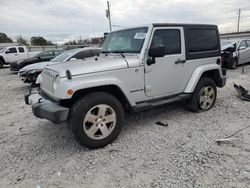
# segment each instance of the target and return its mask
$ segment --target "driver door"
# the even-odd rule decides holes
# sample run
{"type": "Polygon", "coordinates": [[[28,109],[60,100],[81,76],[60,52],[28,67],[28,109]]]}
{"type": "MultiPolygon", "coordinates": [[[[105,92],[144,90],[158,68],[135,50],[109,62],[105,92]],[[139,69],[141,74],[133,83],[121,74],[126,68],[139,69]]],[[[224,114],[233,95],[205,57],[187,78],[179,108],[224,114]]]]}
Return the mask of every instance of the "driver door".
{"type": "Polygon", "coordinates": [[[159,57],[155,58],[155,64],[147,65],[149,64],[145,63],[145,91],[146,95],[152,97],[156,97],[167,96],[177,94],[183,92],[184,88],[185,68],[185,47],[184,34],[183,27],[159,27],[155,28],[152,35],[150,47],[154,45],[163,45],[165,48],[165,57],[159,57]]]}
{"type": "Polygon", "coordinates": [[[5,51],[5,60],[6,62],[10,62],[18,60],[19,56],[17,55],[19,55],[17,51],[16,47],[11,47],[5,51]]]}

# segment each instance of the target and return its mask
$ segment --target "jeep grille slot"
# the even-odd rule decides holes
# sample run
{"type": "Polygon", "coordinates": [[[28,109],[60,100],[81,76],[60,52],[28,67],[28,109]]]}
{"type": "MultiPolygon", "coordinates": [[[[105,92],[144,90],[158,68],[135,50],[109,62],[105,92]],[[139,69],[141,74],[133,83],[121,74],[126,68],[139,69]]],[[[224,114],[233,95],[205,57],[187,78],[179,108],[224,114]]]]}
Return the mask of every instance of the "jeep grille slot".
{"type": "Polygon", "coordinates": [[[44,92],[50,95],[54,94],[53,93],[53,81],[55,77],[56,73],[47,69],[45,69],[42,73],[42,77],[41,88],[44,92]]]}

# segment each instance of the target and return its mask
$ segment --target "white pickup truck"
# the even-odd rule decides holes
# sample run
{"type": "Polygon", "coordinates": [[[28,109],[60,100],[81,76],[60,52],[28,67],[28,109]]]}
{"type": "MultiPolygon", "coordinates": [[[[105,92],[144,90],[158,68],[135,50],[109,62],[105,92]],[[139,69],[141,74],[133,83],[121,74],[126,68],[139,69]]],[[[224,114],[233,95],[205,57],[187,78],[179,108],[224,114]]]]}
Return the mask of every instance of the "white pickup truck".
{"type": "Polygon", "coordinates": [[[27,48],[24,46],[10,46],[12,47],[7,47],[1,50],[0,53],[0,68],[2,68],[4,64],[8,64],[14,61],[16,61],[24,59],[35,56],[35,55],[40,52],[28,52],[27,48]]]}

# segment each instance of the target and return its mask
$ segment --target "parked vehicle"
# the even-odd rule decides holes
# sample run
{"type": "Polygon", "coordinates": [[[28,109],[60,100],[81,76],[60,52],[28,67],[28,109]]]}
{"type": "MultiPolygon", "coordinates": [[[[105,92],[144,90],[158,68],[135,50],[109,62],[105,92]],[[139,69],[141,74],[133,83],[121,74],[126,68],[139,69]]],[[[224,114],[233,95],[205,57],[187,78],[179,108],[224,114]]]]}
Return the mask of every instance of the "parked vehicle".
{"type": "Polygon", "coordinates": [[[35,56],[35,55],[40,52],[28,52],[27,48],[24,46],[10,46],[12,47],[7,47],[3,49],[2,50],[0,53],[0,68],[3,67],[4,64],[8,64],[14,61],[16,61],[24,59],[35,56]]]}
{"type": "Polygon", "coordinates": [[[13,72],[17,72],[24,67],[31,64],[47,61],[49,61],[56,57],[56,56],[60,54],[65,50],[60,50],[54,49],[56,50],[47,50],[39,53],[33,57],[17,61],[11,62],[10,65],[10,70],[13,72]]]}
{"type": "Polygon", "coordinates": [[[222,71],[220,63],[221,55],[218,28],[214,25],[184,24],[151,24],[140,27],[136,27],[120,30],[109,33],[103,45],[102,53],[98,58],[86,60],[84,63],[79,62],[73,63],[65,63],[53,65],[46,67],[42,73],[42,79],[39,90],[32,90],[25,95],[26,104],[32,105],[32,110],[34,115],[39,118],[44,118],[56,123],[68,121],[75,137],[81,144],[90,148],[96,148],[105,146],[114,140],[118,135],[122,128],[125,111],[131,111],[135,112],[178,101],[185,101],[189,109],[195,112],[200,112],[208,110],[212,108],[216,100],[217,92],[217,87],[223,87],[226,82],[226,70],[222,71]]]}
{"type": "Polygon", "coordinates": [[[222,52],[223,62],[222,66],[228,68],[232,69],[236,69],[238,65],[244,64],[250,62],[250,40],[241,40],[237,41],[222,41],[222,48],[221,46],[222,52]]]}
{"type": "Polygon", "coordinates": [[[88,47],[84,48],[79,48],[66,51],[62,53],[50,61],[43,62],[29,65],[24,67],[20,70],[19,70],[18,74],[22,81],[23,81],[26,83],[36,84],[35,83],[38,76],[47,65],[50,65],[65,62],[70,61],[74,61],[79,59],[83,60],[83,59],[95,56],[100,54],[101,50],[100,48],[95,48],[88,47]]]}

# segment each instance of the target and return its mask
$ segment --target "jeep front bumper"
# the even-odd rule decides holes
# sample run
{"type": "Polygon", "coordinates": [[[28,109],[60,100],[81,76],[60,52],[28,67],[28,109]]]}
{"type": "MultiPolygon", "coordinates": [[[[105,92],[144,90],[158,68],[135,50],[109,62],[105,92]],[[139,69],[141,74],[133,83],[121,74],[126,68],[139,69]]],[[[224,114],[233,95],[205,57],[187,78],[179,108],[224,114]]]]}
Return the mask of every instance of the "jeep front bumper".
{"type": "Polygon", "coordinates": [[[69,108],[63,107],[56,104],[50,101],[45,99],[39,94],[38,90],[30,90],[29,92],[25,94],[25,101],[27,105],[31,105],[32,107],[32,111],[35,116],[39,118],[46,119],[54,123],[58,124],[66,121],[68,116],[69,110],[69,108]]]}

